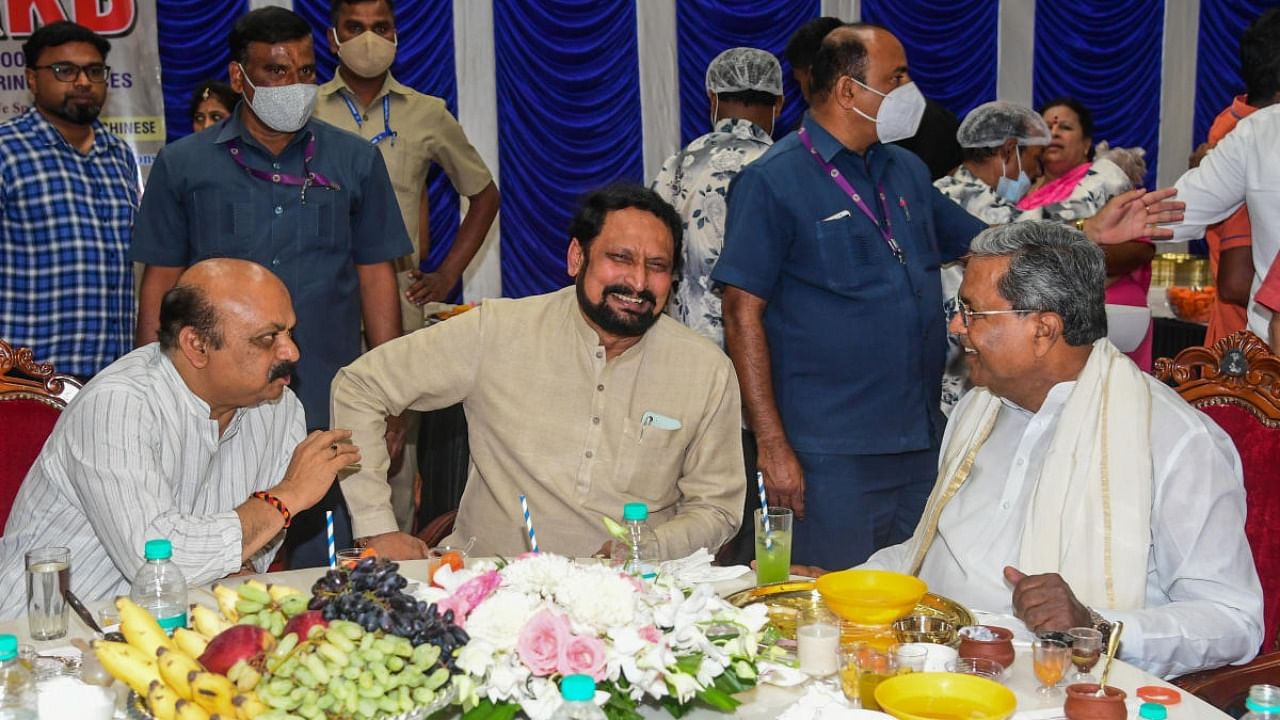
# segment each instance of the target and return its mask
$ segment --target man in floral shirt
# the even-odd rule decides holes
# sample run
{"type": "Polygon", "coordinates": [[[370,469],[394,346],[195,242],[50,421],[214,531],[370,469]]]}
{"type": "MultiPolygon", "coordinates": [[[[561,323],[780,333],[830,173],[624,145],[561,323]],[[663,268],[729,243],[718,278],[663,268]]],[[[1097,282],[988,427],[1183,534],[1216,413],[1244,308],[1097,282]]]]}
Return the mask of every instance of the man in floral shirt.
{"type": "Polygon", "coordinates": [[[762,155],[771,146],[774,124],[783,104],[781,65],[775,56],[763,50],[741,47],[726,50],[711,61],[706,74],[706,86],[711,110],[712,131],[693,140],[685,149],[667,159],[651,187],[680,212],[684,222],[684,248],[683,271],[667,311],[677,320],[723,348],[724,342],[720,297],[709,278],[723,246],[726,197],[730,183],[744,166],[762,155]]]}

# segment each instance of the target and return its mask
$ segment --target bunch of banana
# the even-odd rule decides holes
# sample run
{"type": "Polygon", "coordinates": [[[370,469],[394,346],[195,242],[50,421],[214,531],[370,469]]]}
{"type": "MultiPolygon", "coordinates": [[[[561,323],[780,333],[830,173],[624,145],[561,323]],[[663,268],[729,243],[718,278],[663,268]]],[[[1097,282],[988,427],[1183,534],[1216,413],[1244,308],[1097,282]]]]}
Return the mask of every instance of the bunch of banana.
{"type": "MultiPolygon", "coordinates": [[[[201,634],[178,628],[173,639],[166,636],[151,614],[127,598],[119,598],[116,603],[121,619],[121,632],[127,640],[123,643],[100,640],[93,644],[94,653],[105,669],[144,699],[151,714],[158,720],[210,720],[212,716],[222,720],[252,720],[269,709],[250,689],[258,683],[245,677],[246,686],[238,686],[229,678],[206,671],[188,650],[202,649],[207,641],[201,634]]],[[[209,611],[213,619],[221,622],[217,615],[209,611]]]]}
{"type": "Polygon", "coordinates": [[[225,619],[215,611],[203,605],[193,603],[189,616],[192,626],[197,633],[204,638],[206,642],[230,627],[233,623],[225,619]]]}
{"type": "Polygon", "coordinates": [[[288,620],[306,610],[310,598],[296,588],[274,584],[268,585],[256,580],[250,580],[233,589],[225,585],[215,584],[213,590],[223,617],[234,623],[257,625],[268,630],[277,638],[281,637],[288,620]]]}

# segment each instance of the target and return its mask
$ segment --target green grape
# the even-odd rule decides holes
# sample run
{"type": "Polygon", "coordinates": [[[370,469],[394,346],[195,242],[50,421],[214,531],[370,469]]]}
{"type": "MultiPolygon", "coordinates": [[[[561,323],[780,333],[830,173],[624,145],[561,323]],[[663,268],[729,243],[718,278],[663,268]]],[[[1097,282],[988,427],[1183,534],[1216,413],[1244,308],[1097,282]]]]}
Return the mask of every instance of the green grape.
{"type": "Polygon", "coordinates": [[[344,655],[349,654],[355,651],[356,645],[342,632],[327,632],[325,639],[327,644],[336,649],[341,651],[344,655]]]}
{"type": "Polygon", "coordinates": [[[314,687],[318,685],[318,680],[307,667],[303,666],[297,668],[293,673],[293,678],[304,687],[314,687]]]}
{"type": "Polygon", "coordinates": [[[362,698],[358,704],[357,713],[366,718],[374,718],[378,713],[378,705],[373,699],[367,698],[362,698]]]}
{"type": "Polygon", "coordinates": [[[399,673],[404,669],[405,665],[404,659],[398,656],[392,656],[387,658],[386,665],[387,669],[394,673],[399,673]]]}
{"type": "Polygon", "coordinates": [[[434,702],[435,696],[435,692],[425,687],[419,687],[412,691],[412,699],[420,706],[424,706],[429,705],[434,702]]]}
{"type": "Polygon", "coordinates": [[[445,668],[441,667],[432,672],[425,680],[424,687],[435,690],[444,685],[449,680],[449,671],[445,668]]]}
{"type": "Polygon", "coordinates": [[[330,675],[320,657],[314,654],[309,654],[302,660],[305,667],[314,678],[317,684],[322,685],[327,685],[330,681],[330,675]]]}
{"type": "Polygon", "coordinates": [[[380,664],[375,664],[370,666],[370,671],[371,671],[377,684],[384,686],[390,681],[390,674],[386,668],[386,667],[380,664]]]}

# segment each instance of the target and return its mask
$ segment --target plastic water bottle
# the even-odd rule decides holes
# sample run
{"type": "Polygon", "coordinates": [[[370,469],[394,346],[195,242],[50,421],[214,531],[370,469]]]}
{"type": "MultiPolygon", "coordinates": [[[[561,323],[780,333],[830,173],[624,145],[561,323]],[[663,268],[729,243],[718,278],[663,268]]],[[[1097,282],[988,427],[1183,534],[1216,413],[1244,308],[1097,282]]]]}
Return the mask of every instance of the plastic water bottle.
{"type": "Polygon", "coordinates": [[[626,543],[615,543],[612,558],[613,565],[622,567],[623,571],[634,576],[650,579],[656,576],[659,559],[657,536],[647,524],[648,510],[644,503],[626,503],[623,512],[623,527],[627,534],[626,543]]]}
{"type": "Polygon", "coordinates": [[[172,563],[172,545],[168,539],[152,539],[145,542],[144,553],[146,563],[137,573],[130,592],[130,598],[141,607],[150,611],[167,634],[171,635],[176,628],[187,626],[188,591],[186,581],[178,567],[172,563]]]}
{"type": "Polygon", "coordinates": [[[37,696],[35,681],[29,669],[19,661],[17,637],[10,634],[0,634],[0,720],[37,720],[36,706],[37,696]]]}
{"type": "Polygon", "coordinates": [[[1251,686],[1248,699],[1245,704],[1249,712],[1243,716],[1241,720],[1280,720],[1280,687],[1262,684],[1251,686]]]}
{"type": "Polygon", "coordinates": [[[595,683],[591,676],[579,674],[565,676],[561,682],[561,690],[562,704],[552,716],[552,720],[606,720],[607,718],[603,710],[594,703],[595,683]]]}

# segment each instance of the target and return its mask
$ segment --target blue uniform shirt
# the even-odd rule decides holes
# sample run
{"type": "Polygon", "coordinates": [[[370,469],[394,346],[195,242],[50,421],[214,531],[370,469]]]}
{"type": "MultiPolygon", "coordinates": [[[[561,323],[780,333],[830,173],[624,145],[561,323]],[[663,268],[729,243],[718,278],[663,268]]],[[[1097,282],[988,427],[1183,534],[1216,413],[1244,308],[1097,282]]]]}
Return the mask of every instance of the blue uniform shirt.
{"type": "Polygon", "coordinates": [[[186,266],[210,257],[231,257],[252,260],[274,271],[288,288],[298,321],[294,336],[301,354],[293,388],[303,402],[308,428],[328,427],[330,383],[337,370],[353,361],[361,352],[361,302],[356,265],[375,264],[407,255],[412,251],[385,165],[377,149],[363,139],[312,118],[277,158],[256,141],[241,124],[238,110],[220,125],[187,137],[161,150],[152,169],[138,215],[131,256],[135,261],[158,266],[186,266]],[[239,167],[229,152],[228,143],[239,138],[242,157],[250,167],[302,177],[303,156],[308,134],[314,133],[318,144],[309,168],[340,186],[338,190],[311,186],[302,205],[301,187],[255,178],[239,167]]]}
{"type": "Polygon", "coordinates": [[[73,148],[35,108],[0,125],[0,336],[15,347],[31,347],[36,361],[52,363],[57,372],[91,377],[132,348],[134,313],[133,273],[127,256],[139,193],[139,174],[132,150],[95,120],[94,143],[86,155],[73,148]]]}
{"type": "Polygon", "coordinates": [[[947,336],[938,266],[964,255],[972,238],[986,226],[933,188],[926,166],[913,153],[891,145],[873,144],[862,157],[848,150],[809,116],[803,124],[820,155],[840,170],[878,218],[883,214],[876,189],[883,186],[894,237],[906,256],[900,264],[873,223],[827,174],[793,132],[741,172],[730,189],[724,250],[712,275],[714,281],[739,288],[768,302],[763,320],[769,345],[775,398],[788,440],[797,452],[837,454],[882,454],[924,450],[940,440],[943,423],[939,402],[947,336]]]}

